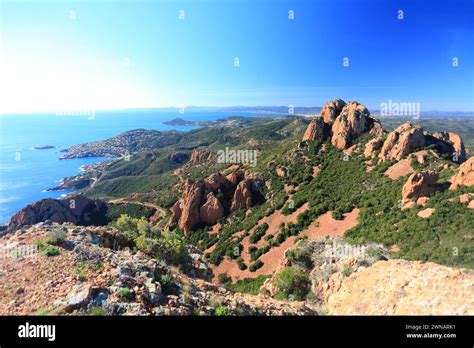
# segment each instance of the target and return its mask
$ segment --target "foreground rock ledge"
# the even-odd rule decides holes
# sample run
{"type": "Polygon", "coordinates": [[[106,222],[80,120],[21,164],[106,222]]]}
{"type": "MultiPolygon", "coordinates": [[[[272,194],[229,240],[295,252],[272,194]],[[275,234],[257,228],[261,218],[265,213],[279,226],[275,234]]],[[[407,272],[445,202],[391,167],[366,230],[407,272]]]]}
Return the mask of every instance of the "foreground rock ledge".
{"type": "Polygon", "coordinates": [[[327,306],[329,313],[337,315],[474,315],[473,287],[474,283],[474,272],[455,269],[430,262],[426,263],[401,260],[390,260],[388,261],[380,261],[368,268],[348,276],[337,292],[329,296],[327,306]]]}

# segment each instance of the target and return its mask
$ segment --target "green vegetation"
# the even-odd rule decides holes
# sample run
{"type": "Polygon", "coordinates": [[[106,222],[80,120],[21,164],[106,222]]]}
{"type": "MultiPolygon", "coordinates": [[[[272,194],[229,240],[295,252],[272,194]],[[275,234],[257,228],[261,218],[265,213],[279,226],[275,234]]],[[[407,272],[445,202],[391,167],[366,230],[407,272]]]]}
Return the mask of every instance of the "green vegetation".
{"type": "Polygon", "coordinates": [[[263,224],[257,227],[252,235],[250,236],[249,241],[253,244],[254,244],[260,240],[265,234],[268,228],[269,227],[267,223],[263,223],[263,224]]]}
{"type": "Polygon", "coordinates": [[[123,300],[128,301],[134,300],[135,295],[134,291],[128,288],[123,287],[118,290],[119,297],[123,300]]]}
{"type": "Polygon", "coordinates": [[[107,210],[106,217],[109,222],[113,222],[119,219],[121,215],[127,215],[133,218],[139,218],[143,217],[146,219],[154,215],[156,209],[138,204],[107,204],[107,210]]]}
{"type": "Polygon", "coordinates": [[[40,250],[40,252],[43,256],[50,257],[59,255],[60,253],[58,248],[52,246],[48,246],[40,250]]]}
{"type": "Polygon", "coordinates": [[[246,293],[254,295],[258,294],[260,289],[263,285],[266,279],[270,278],[270,275],[261,275],[255,278],[249,278],[241,279],[237,280],[234,284],[229,285],[228,288],[233,291],[242,293],[246,293]]]}
{"type": "Polygon", "coordinates": [[[306,273],[301,269],[297,267],[287,267],[275,276],[273,283],[280,291],[276,295],[277,298],[292,300],[304,300],[310,289],[310,285],[308,277],[306,273]]]}
{"type": "Polygon", "coordinates": [[[87,311],[87,315],[92,316],[104,316],[106,315],[106,311],[102,308],[98,307],[92,307],[87,311]]]}
{"type": "Polygon", "coordinates": [[[253,264],[252,263],[249,267],[250,272],[254,272],[263,266],[263,262],[259,260],[255,261],[253,264]]]}
{"type": "Polygon", "coordinates": [[[231,283],[232,280],[231,277],[228,276],[227,273],[222,273],[218,275],[218,279],[219,283],[225,285],[231,283]]]}
{"type": "Polygon", "coordinates": [[[226,307],[220,306],[215,309],[214,315],[217,316],[228,316],[229,314],[229,313],[226,307]]]}
{"type": "Polygon", "coordinates": [[[171,264],[176,265],[183,265],[187,257],[187,253],[184,240],[179,234],[168,231],[160,231],[159,228],[147,222],[145,218],[133,218],[127,215],[123,215],[113,224],[117,229],[123,232],[126,237],[135,244],[136,249],[144,252],[156,258],[162,259],[171,264]]]}

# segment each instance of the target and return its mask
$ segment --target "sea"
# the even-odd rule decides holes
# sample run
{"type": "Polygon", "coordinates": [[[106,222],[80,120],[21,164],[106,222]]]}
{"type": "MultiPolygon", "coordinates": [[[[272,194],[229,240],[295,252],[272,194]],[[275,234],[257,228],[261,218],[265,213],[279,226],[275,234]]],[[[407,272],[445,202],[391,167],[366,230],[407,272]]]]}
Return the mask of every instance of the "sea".
{"type": "Polygon", "coordinates": [[[188,131],[197,127],[191,126],[170,126],[162,123],[178,117],[191,121],[208,121],[233,116],[242,116],[249,117],[253,115],[246,112],[216,111],[186,111],[182,113],[177,109],[168,109],[164,110],[134,110],[83,112],[73,112],[26,114],[0,114],[0,224],[7,223],[13,214],[27,205],[44,198],[57,198],[71,192],[66,190],[56,191],[45,191],[49,188],[57,186],[63,178],[79,174],[83,165],[106,160],[102,158],[87,158],[60,160],[62,150],[77,144],[106,139],[126,131],[139,128],[165,131],[173,129],[181,131],[188,131]],[[55,148],[41,149],[34,148],[50,146],[55,148]]]}

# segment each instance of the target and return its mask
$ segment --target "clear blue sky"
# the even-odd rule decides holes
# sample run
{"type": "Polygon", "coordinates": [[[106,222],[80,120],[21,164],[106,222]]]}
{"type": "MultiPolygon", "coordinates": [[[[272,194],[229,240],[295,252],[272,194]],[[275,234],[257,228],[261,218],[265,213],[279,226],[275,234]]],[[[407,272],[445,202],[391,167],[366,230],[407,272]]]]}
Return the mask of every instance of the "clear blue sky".
{"type": "Polygon", "coordinates": [[[372,108],[378,108],[382,101],[420,102],[422,110],[474,111],[474,1],[470,0],[370,0],[308,0],[266,1],[262,0],[116,1],[17,1],[1,0],[1,40],[0,110],[5,111],[209,105],[292,105],[299,106],[322,105],[325,101],[338,97],[348,100],[356,99],[372,108]],[[459,59],[459,67],[452,67],[453,56],[459,59]],[[288,10],[294,10],[294,20],[288,20],[288,10]],[[404,10],[404,20],[398,20],[398,10],[404,10]],[[239,57],[241,67],[234,67],[234,57],[239,57]],[[343,67],[343,57],[349,58],[349,67],[343,67]],[[179,20],[179,10],[184,10],[185,20],[179,20]]]}

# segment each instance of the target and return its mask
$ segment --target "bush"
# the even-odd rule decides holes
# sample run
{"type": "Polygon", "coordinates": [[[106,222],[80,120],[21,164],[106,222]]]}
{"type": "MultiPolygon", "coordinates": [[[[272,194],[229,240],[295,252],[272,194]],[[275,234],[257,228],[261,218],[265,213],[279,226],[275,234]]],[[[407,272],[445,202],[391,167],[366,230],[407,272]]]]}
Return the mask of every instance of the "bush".
{"type": "Polygon", "coordinates": [[[288,267],[276,275],[273,283],[281,292],[286,298],[297,300],[304,300],[309,291],[310,285],[308,277],[304,271],[299,268],[295,267],[288,267]]]}
{"type": "Polygon", "coordinates": [[[259,260],[258,260],[251,265],[249,267],[250,272],[254,272],[263,266],[263,262],[259,260]]]}
{"type": "Polygon", "coordinates": [[[119,294],[119,296],[122,300],[129,301],[133,300],[135,295],[134,291],[128,288],[120,288],[118,292],[119,294]]]}
{"type": "Polygon", "coordinates": [[[224,285],[227,284],[231,283],[232,280],[231,277],[228,276],[227,273],[222,273],[218,275],[218,279],[219,283],[224,285]]]}
{"type": "Polygon", "coordinates": [[[297,247],[287,251],[286,256],[289,261],[295,264],[297,264],[307,269],[311,269],[313,264],[312,260],[311,259],[311,251],[308,249],[304,247],[297,247]]]}
{"type": "Polygon", "coordinates": [[[226,307],[221,306],[216,308],[214,314],[217,316],[228,316],[229,314],[229,313],[226,307]]]}
{"type": "Polygon", "coordinates": [[[254,233],[250,236],[249,241],[253,244],[259,241],[265,234],[269,226],[267,223],[263,223],[263,224],[257,227],[254,233]]]}
{"type": "Polygon", "coordinates": [[[255,278],[250,278],[240,279],[235,283],[228,286],[229,289],[236,292],[252,294],[252,295],[256,295],[258,294],[260,289],[264,283],[266,279],[270,278],[270,276],[268,275],[261,275],[255,278]]]}
{"type": "Polygon", "coordinates": [[[41,249],[40,253],[45,256],[47,257],[56,256],[60,254],[59,249],[55,247],[51,246],[48,246],[41,249]]]}

